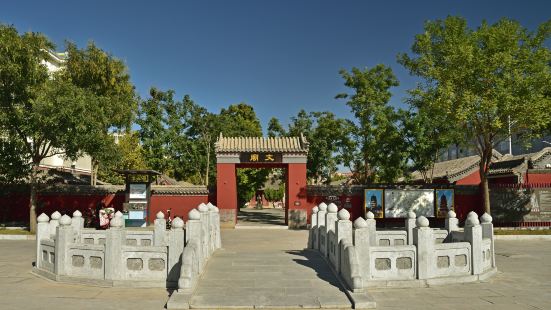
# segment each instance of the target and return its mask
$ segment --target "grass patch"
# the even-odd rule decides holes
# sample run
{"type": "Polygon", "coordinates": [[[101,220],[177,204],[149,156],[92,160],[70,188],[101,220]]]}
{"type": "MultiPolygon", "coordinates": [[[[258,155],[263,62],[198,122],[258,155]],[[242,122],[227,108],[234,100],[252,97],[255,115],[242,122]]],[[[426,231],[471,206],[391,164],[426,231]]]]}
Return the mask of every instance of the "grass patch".
{"type": "Polygon", "coordinates": [[[0,229],[0,234],[5,235],[32,235],[32,233],[26,230],[18,229],[0,229]]]}
{"type": "Polygon", "coordinates": [[[545,229],[531,230],[527,229],[521,230],[505,230],[497,229],[499,230],[494,230],[494,234],[497,235],[551,235],[551,229],[545,229]]]}

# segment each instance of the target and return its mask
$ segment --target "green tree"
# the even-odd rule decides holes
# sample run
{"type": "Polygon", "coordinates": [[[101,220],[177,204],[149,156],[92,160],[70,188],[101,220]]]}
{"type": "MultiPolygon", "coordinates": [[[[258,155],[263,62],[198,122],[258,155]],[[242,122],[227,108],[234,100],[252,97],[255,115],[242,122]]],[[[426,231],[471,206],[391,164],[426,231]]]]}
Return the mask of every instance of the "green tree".
{"type": "Polygon", "coordinates": [[[139,104],[138,117],[136,123],[141,127],[138,131],[146,164],[149,167],[162,173],[168,173],[172,166],[172,158],[169,157],[169,151],[166,142],[168,133],[166,127],[165,105],[169,104],[173,104],[173,100],[174,91],[169,91],[165,92],[157,90],[156,88],[150,88],[150,97],[146,100],[140,100],[139,104]]]}
{"type": "MultiPolygon", "coordinates": [[[[0,100],[0,134],[4,143],[3,152],[14,151],[21,153],[15,154],[11,153],[11,158],[20,157],[16,164],[23,169],[18,173],[25,175],[31,186],[30,205],[30,230],[34,232],[36,228],[36,195],[39,182],[38,174],[40,161],[48,157],[60,154],[70,158],[75,158],[83,152],[78,140],[85,135],[87,131],[94,128],[94,122],[88,107],[97,104],[96,99],[88,90],[78,87],[56,74],[49,76],[46,66],[40,62],[51,57],[50,52],[55,46],[42,35],[37,33],[27,33],[20,35],[14,27],[0,25],[0,100]]],[[[12,171],[12,175],[19,174],[12,171]]]]}
{"type": "Polygon", "coordinates": [[[112,184],[124,184],[125,181],[122,175],[121,175],[113,170],[122,170],[133,169],[140,170],[147,169],[143,155],[138,133],[133,131],[120,135],[118,142],[116,145],[116,159],[108,165],[101,165],[98,172],[98,178],[112,184]]]}
{"type": "Polygon", "coordinates": [[[340,73],[345,81],[345,85],[353,90],[353,94],[337,94],[336,99],[348,98],[347,104],[351,109],[357,120],[353,130],[358,150],[352,161],[358,183],[377,182],[395,182],[403,173],[406,166],[406,152],[402,137],[402,132],[399,127],[400,119],[400,113],[388,105],[391,95],[390,88],[399,85],[398,81],[390,68],[380,64],[372,68],[363,70],[354,67],[350,72],[341,69],[340,73]]]}
{"type": "Polygon", "coordinates": [[[443,20],[429,21],[425,23],[424,32],[416,36],[412,49],[412,55],[403,54],[399,56],[399,61],[413,74],[423,78],[423,83],[411,93],[417,101],[424,103],[424,109],[456,126],[457,130],[464,134],[464,139],[473,142],[481,159],[479,168],[486,212],[490,213],[490,206],[487,174],[491,163],[493,147],[503,138],[509,135],[509,123],[511,127],[510,134],[523,133],[529,135],[538,133],[548,125],[551,119],[550,99],[551,79],[551,52],[544,44],[551,34],[551,20],[544,23],[534,32],[530,32],[515,21],[503,19],[493,24],[483,23],[475,29],[469,28],[465,19],[458,17],[449,17],[443,20]]]}
{"type": "Polygon", "coordinates": [[[88,109],[91,113],[88,117],[93,118],[94,126],[90,128],[86,134],[79,139],[79,144],[84,151],[92,157],[92,171],[91,184],[95,185],[100,164],[107,164],[116,157],[114,140],[110,133],[118,129],[129,128],[136,114],[137,104],[134,91],[126,65],[121,60],[117,59],[96,46],[93,42],[89,43],[86,48],[80,49],[73,43],[68,42],[67,47],[68,57],[65,64],[66,68],[62,72],[62,76],[74,85],[88,91],[90,95],[96,97],[89,100],[88,109]]]}
{"type": "Polygon", "coordinates": [[[277,118],[273,117],[269,120],[268,127],[268,137],[277,137],[286,136],[287,134],[285,130],[277,118]]]}

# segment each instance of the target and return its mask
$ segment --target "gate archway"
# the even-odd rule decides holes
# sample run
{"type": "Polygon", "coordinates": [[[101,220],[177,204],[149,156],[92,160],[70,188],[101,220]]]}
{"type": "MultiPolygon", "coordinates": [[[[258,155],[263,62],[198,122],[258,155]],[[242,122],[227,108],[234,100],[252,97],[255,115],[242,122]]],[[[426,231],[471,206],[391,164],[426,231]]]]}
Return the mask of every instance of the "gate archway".
{"type": "Polygon", "coordinates": [[[292,228],[306,228],[307,213],[306,187],[307,183],[306,172],[307,157],[309,145],[304,136],[296,137],[276,137],[272,138],[258,137],[225,137],[221,134],[215,145],[217,164],[217,205],[220,210],[221,224],[227,227],[236,227],[238,206],[237,199],[237,189],[236,168],[284,168],[286,185],[285,198],[285,224],[292,228]]]}

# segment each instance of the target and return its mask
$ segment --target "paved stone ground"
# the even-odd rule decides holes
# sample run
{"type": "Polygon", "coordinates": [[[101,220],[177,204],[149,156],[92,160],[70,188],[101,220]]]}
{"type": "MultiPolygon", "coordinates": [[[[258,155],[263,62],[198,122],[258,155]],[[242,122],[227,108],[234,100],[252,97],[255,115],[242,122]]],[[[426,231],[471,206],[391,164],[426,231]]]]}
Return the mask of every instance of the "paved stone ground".
{"type": "Polygon", "coordinates": [[[498,269],[498,274],[485,283],[477,283],[435,286],[428,288],[400,289],[373,289],[369,291],[377,303],[377,309],[385,310],[396,309],[481,309],[488,310],[497,309],[504,310],[508,309],[515,310],[527,309],[536,310],[551,309],[551,241],[546,240],[524,241],[514,241],[496,240],[496,262],[498,269]]]}
{"type": "Polygon", "coordinates": [[[350,308],[350,302],[341,288],[337,280],[323,259],[315,252],[303,250],[307,241],[305,232],[288,230],[279,231],[263,230],[224,230],[222,234],[223,250],[218,251],[209,261],[206,271],[190,301],[191,308],[216,308],[221,307],[262,308],[283,307],[288,308],[295,306],[306,308],[318,308],[322,307],[337,308],[350,308]]]}
{"type": "Polygon", "coordinates": [[[241,208],[238,212],[237,221],[237,225],[242,227],[245,226],[260,226],[258,227],[274,226],[276,225],[285,228],[285,209],[281,208],[250,209],[241,208]]]}
{"type": "Polygon", "coordinates": [[[88,309],[92,310],[105,309],[162,309],[170,294],[165,289],[142,289],[108,288],[62,284],[36,277],[30,273],[34,259],[35,241],[22,241],[0,240],[0,309],[4,310],[21,309],[58,309],[62,310],[69,309],[88,309]]]}
{"type": "MultiPolygon", "coordinates": [[[[499,273],[487,283],[437,286],[429,288],[405,289],[373,289],[369,291],[377,302],[377,309],[551,309],[551,241],[511,241],[497,240],[496,247],[499,273]]],[[[29,273],[34,257],[34,241],[22,241],[0,240],[0,309],[95,309],[162,309],[170,294],[164,289],[138,289],[106,288],[61,284],[35,277],[29,273]]],[[[286,289],[282,284],[293,286],[308,286],[297,278],[296,285],[291,281],[281,283],[281,277],[273,278],[277,272],[286,273],[292,279],[293,271],[298,269],[305,274],[315,275],[331,293],[336,292],[327,273],[310,268],[306,254],[300,251],[306,244],[307,231],[267,230],[222,230],[224,252],[220,252],[220,258],[227,261],[231,260],[232,252],[239,252],[243,255],[252,255],[252,262],[243,257],[242,263],[248,263],[244,267],[264,273],[259,283],[274,283],[263,288],[248,287],[252,281],[256,284],[258,278],[237,280],[232,286],[226,285],[225,295],[234,291],[248,291],[250,296],[268,296],[298,293],[302,291],[311,292],[307,287],[286,289]],[[274,263],[273,257],[274,249],[279,249],[279,256],[288,259],[286,263],[274,263]],[[261,265],[262,261],[266,262],[266,266],[261,265]]],[[[223,263],[216,266],[214,258],[209,266],[221,272],[223,263]]],[[[264,300],[269,301],[269,297],[257,297],[260,301],[264,300]]],[[[205,296],[200,294],[201,284],[195,296],[205,296]]],[[[212,295],[221,298],[222,292],[212,295]]],[[[311,280],[310,286],[320,282],[311,280]]],[[[304,304],[309,300],[305,297],[304,304]]],[[[207,270],[206,279],[210,270],[207,270]]]]}

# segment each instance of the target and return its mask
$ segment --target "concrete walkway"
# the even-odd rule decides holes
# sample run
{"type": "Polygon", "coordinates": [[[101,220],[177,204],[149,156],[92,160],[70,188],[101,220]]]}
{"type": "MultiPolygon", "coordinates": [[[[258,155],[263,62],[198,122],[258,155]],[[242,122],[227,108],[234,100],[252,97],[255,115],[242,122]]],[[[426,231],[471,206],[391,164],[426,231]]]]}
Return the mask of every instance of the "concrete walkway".
{"type": "Polygon", "coordinates": [[[307,241],[305,231],[277,230],[223,230],[222,234],[223,250],[218,251],[210,260],[203,276],[190,300],[190,307],[195,308],[316,308],[351,309],[351,303],[326,263],[318,254],[304,249],[307,241]]]}

